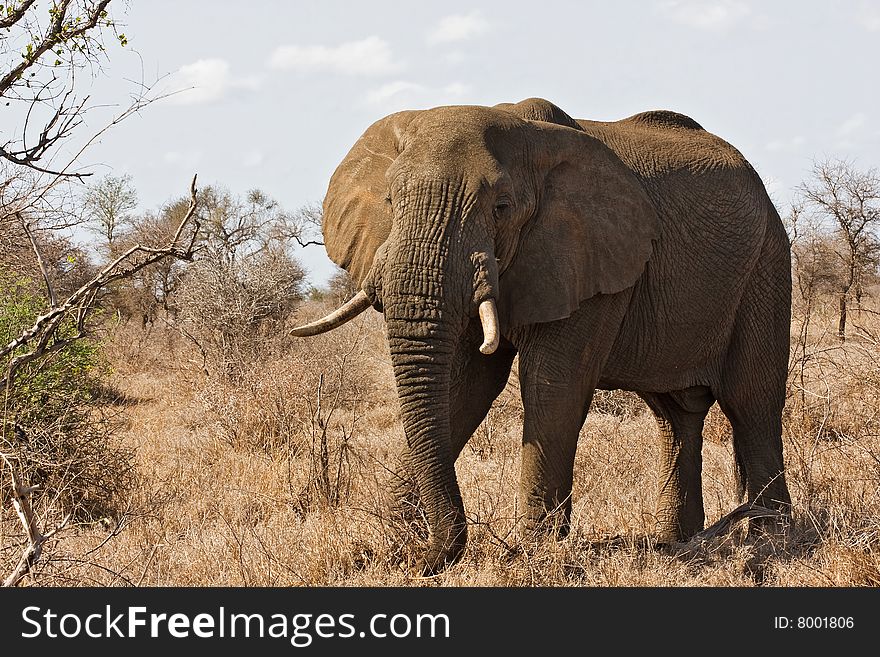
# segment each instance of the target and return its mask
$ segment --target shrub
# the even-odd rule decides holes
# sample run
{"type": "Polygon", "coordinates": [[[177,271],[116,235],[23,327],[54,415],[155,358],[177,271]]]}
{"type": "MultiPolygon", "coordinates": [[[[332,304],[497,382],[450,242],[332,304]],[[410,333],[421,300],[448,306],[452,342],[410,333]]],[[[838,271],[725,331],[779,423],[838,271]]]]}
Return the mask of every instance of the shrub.
{"type": "MultiPolygon", "coordinates": [[[[106,369],[99,355],[98,344],[88,339],[75,340],[20,368],[4,392],[0,448],[18,470],[18,474],[28,486],[38,486],[33,498],[35,507],[49,508],[80,521],[91,521],[115,516],[121,498],[132,483],[133,470],[131,453],[116,442],[113,434],[114,420],[100,409],[100,376],[106,369]]],[[[0,342],[7,344],[25,328],[33,323],[44,303],[28,279],[0,278],[0,342]]],[[[63,325],[58,332],[57,338],[71,337],[76,329],[71,325],[63,325]]],[[[4,488],[3,496],[11,492],[4,488]]]]}

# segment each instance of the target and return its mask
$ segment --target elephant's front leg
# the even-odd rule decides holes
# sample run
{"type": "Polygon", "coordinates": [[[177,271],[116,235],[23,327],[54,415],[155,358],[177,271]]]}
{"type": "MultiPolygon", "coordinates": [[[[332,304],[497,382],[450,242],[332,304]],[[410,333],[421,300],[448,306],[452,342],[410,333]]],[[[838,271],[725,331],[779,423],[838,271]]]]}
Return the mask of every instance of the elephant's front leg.
{"type": "Polygon", "coordinates": [[[615,295],[595,297],[585,304],[569,319],[530,327],[517,341],[520,354],[519,374],[525,415],[519,501],[526,531],[551,530],[561,537],[568,534],[572,504],[573,470],[578,437],[585,420],[595,388],[612,346],[625,310],[628,292],[615,295]]]}
{"type": "MultiPolygon", "coordinates": [[[[479,321],[474,320],[469,325],[453,359],[450,386],[450,427],[453,455],[456,459],[481,422],[485,419],[492,404],[506,386],[516,351],[508,341],[502,340],[497,350],[492,355],[483,355],[478,350],[484,336],[479,321]]],[[[392,506],[396,520],[401,520],[409,526],[419,526],[419,497],[408,465],[409,455],[408,449],[404,447],[399,457],[400,462],[391,480],[392,506]]]]}
{"type": "MultiPolygon", "coordinates": [[[[521,364],[521,386],[525,408],[519,498],[519,504],[526,531],[555,531],[561,538],[568,534],[572,501],[573,470],[578,437],[592,396],[579,382],[570,378],[566,381],[553,381],[523,370],[521,364]]],[[[576,376],[577,372],[571,371],[568,376],[576,376]]]]}

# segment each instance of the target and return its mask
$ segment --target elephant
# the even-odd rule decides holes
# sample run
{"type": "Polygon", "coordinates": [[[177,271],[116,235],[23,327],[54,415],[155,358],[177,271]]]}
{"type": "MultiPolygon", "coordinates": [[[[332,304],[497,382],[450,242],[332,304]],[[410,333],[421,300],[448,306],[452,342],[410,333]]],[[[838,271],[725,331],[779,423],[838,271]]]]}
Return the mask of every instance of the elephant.
{"type": "Polygon", "coordinates": [[[738,150],[683,114],[665,110],[648,111],[615,121],[576,120],[548,100],[533,97],[514,104],[446,106],[398,112],[378,120],[364,132],[332,174],[323,204],[322,232],[329,257],[352,276],[360,292],[328,316],[291,331],[301,337],[329,331],[372,307],[384,316],[406,443],[402,456],[428,523],[427,547],[418,567],[424,574],[438,573],[459,559],[466,544],[467,522],[453,464],[505,385],[517,353],[524,415],[518,502],[524,531],[539,531],[550,523],[562,537],[569,531],[575,449],[595,389],[622,389],[639,393],[656,417],[661,438],[656,538],[661,542],[683,541],[703,529],[705,519],[701,482],[702,431],[707,412],[716,401],[729,420],[741,495],[784,516],[791,514],[781,439],[790,334],[791,273],[789,240],[779,216],[755,170],[738,150]]]}

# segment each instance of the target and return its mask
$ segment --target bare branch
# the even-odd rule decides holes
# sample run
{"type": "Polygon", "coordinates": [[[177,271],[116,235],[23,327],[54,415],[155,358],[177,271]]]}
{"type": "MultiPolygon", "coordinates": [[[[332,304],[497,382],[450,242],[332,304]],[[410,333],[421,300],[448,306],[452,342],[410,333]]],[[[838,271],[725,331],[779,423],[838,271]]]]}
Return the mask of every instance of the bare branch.
{"type": "Polygon", "coordinates": [[[0,451],[0,457],[9,469],[12,489],[12,503],[21,523],[27,539],[27,545],[14,569],[3,581],[2,587],[15,587],[29,572],[42,554],[42,547],[46,541],[66,527],[72,516],[68,514],[60,524],[46,534],[42,533],[28,497],[37,490],[39,486],[23,486],[8,456],[0,451]]]}
{"type": "Polygon", "coordinates": [[[41,41],[22,55],[22,61],[5,74],[0,80],[0,95],[5,94],[16,81],[20,79],[23,73],[37,62],[44,54],[58,45],[84,35],[98,25],[110,0],[100,0],[87,14],[87,19],[80,23],[78,27],[71,29],[67,20],[67,12],[73,0],[62,0],[55,7],[54,18],[41,41]]]}
{"type": "Polygon", "coordinates": [[[44,259],[37,243],[32,233],[28,223],[19,212],[15,214],[21,223],[23,229],[29,240],[47,289],[47,293],[51,308],[57,307],[57,301],[53,285],[52,285],[44,259]]]}

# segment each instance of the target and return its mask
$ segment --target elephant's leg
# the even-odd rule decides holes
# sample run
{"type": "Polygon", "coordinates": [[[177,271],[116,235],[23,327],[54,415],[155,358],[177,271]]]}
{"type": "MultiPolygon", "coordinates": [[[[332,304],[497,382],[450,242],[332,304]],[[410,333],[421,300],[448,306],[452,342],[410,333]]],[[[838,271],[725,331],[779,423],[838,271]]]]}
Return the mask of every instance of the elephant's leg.
{"type": "MultiPolygon", "coordinates": [[[[456,459],[481,422],[485,419],[492,404],[506,386],[516,351],[508,341],[502,340],[497,350],[492,355],[483,355],[478,350],[483,338],[481,324],[474,319],[469,325],[453,359],[450,389],[450,427],[453,458],[456,459]]],[[[398,457],[400,462],[391,479],[392,505],[398,518],[411,522],[417,519],[419,506],[418,493],[409,470],[409,451],[405,446],[398,457]]]]}
{"type": "MultiPolygon", "coordinates": [[[[732,424],[733,446],[741,490],[745,492],[747,500],[761,506],[789,513],[791,501],[784,474],[781,419],[784,402],[784,382],[782,376],[763,367],[758,359],[743,356],[728,358],[719,405],[732,424]]],[[[750,527],[773,526],[773,521],[752,520],[750,527]]],[[[757,355],[762,350],[763,344],[754,344],[753,348],[757,355]]]]}
{"type": "MultiPolygon", "coordinates": [[[[753,390],[743,390],[736,394],[727,394],[719,399],[719,404],[731,422],[734,454],[740,481],[740,489],[745,492],[748,501],[781,512],[786,515],[790,513],[791,501],[785,478],[781,434],[781,416],[783,400],[774,398],[772,392],[762,385],[753,390]]],[[[773,519],[753,519],[749,528],[776,529],[777,521],[773,519]]]]}
{"type": "Polygon", "coordinates": [[[555,531],[561,538],[569,532],[572,497],[573,470],[578,437],[585,420],[596,385],[615,338],[624,314],[629,296],[627,292],[616,295],[599,296],[590,300],[568,319],[534,326],[514,338],[520,354],[519,372],[524,411],[523,443],[519,497],[520,513],[524,514],[525,531],[546,530],[555,531]]]}
{"type": "Polygon", "coordinates": [[[551,381],[523,367],[521,361],[520,370],[521,385],[525,410],[519,496],[520,513],[524,513],[525,531],[555,531],[560,538],[568,535],[572,503],[573,470],[578,437],[592,398],[592,392],[576,380],[578,371],[568,371],[567,381],[551,381]]]}
{"type": "Polygon", "coordinates": [[[657,509],[658,539],[661,543],[683,541],[703,529],[705,519],[701,484],[702,464],[701,451],[703,442],[702,433],[705,417],[715,400],[707,387],[694,387],[670,393],[640,393],[655,415],[660,431],[659,492],[657,509]]]}
{"type": "MultiPolygon", "coordinates": [[[[749,501],[788,514],[790,510],[791,501],[784,474],[782,435],[782,413],[785,401],[790,334],[790,297],[785,284],[789,277],[788,259],[775,254],[774,249],[785,252],[789,247],[786,237],[780,230],[780,235],[768,240],[743,296],[734,327],[717,394],[719,405],[732,424],[733,446],[741,486],[749,501]]],[[[777,528],[776,520],[752,520],[751,527],[777,528]]]]}
{"type": "Polygon", "coordinates": [[[516,351],[510,343],[503,339],[493,354],[485,355],[478,351],[483,339],[482,329],[478,321],[472,321],[458,350],[454,361],[450,389],[451,444],[455,460],[487,415],[492,404],[504,389],[508,381],[516,351]]]}

